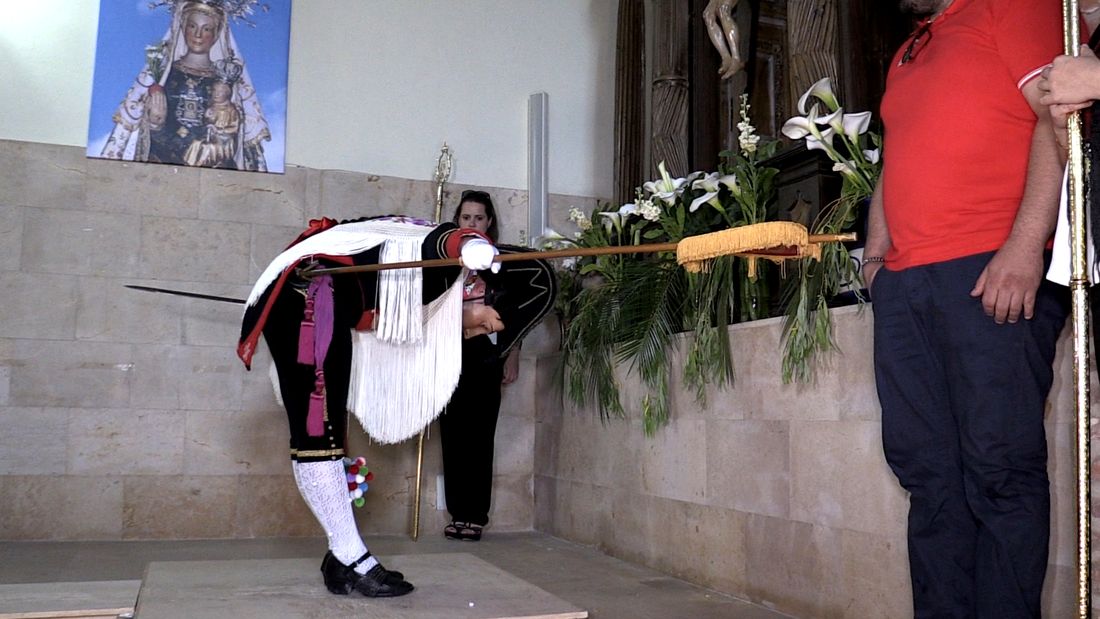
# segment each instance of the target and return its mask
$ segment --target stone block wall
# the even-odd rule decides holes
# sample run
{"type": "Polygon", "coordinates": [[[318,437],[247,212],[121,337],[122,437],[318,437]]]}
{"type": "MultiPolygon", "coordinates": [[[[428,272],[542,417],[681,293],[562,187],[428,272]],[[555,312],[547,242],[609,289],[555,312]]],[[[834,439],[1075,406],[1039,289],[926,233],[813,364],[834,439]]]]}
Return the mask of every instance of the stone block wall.
{"type": "MultiPolygon", "coordinates": [[[[730,327],[737,382],[728,390],[710,389],[705,408],[677,383],[685,349],[682,338],[675,359],[671,422],[652,437],[644,436],[639,418],[601,422],[594,409],[579,408],[562,397],[553,375],[561,358],[552,354],[538,359],[535,471],[536,528],[556,536],[596,546],[609,553],[799,617],[863,619],[912,616],[905,532],[908,501],[882,456],[879,412],[871,356],[872,311],[844,308],[833,311],[839,348],[811,385],[782,385],[780,318],[730,327]]],[[[1046,414],[1053,507],[1050,563],[1044,600],[1044,616],[1070,616],[1075,603],[1075,495],[1073,405],[1068,338],[1062,338],[1056,364],[1057,376],[1046,414]]],[[[626,410],[640,411],[641,384],[620,369],[621,396],[626,410]]]]}
{"type": "MultiPolygon", "coordinates": [[[[0,290],[0,462],[0,540],[79,540],[216,538],[322,534],[295,490],[290,472],[284,414],[275,402],[266,370],[269,360],[263,347],[249,373],[235,357],[241,306],[138,292],[122,286],[139,284],[244,298],[263,267],[316,216],[343,218],[390,213],[430,217],[435,213],[432,182],[289,166],[284,176],[86,159],[82,148],[0,140],[0,290]]],[[[532,478],[534,353],[525,351],[520,382],[506,389],[499,430],[493,525],[499,530],[530,530],[533,524],[532,478]]],[[[377,475],[359,519],[365,533],[405,533],[411,525],[416,444],[373,446],[353,427],[352,452],[365,455],[377,475]]],[[[422,521],[424,534],[438,535],[447,512],[436,511],[436,475],[441,471],[438,434],[434,429],[426,448],[422,521]]],[[[526,219],[526,191],[488,187],[497,203],[505,241],[516,242],[526,219]]],[[[564,223],[569,204],[591,209],[592,199],[553,195],[553,221],[564,223]]],[[[448,217],[463,186],[451,185],[444,199],[448,217]]]]}

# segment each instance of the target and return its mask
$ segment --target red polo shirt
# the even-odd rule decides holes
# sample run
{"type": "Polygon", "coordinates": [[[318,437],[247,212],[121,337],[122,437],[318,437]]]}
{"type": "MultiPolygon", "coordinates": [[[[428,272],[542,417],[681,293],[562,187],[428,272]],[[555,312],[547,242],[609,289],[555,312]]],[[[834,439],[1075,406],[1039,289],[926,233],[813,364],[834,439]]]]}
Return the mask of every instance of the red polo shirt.
{"type": "Polygon", "coordinates": [[[1023,195],[1030,147],[1036,116],[1019,90],[1062,50],[1061,3],[1056,0],[956,0],[932,23],[908,63],[899,64],[909,41],[905,42],[892,61],[882,106],[884,125],[884,211],[893,246],[886,256],[889,268],[896,270],[999,249],[1009,234],[1023,195]]]}

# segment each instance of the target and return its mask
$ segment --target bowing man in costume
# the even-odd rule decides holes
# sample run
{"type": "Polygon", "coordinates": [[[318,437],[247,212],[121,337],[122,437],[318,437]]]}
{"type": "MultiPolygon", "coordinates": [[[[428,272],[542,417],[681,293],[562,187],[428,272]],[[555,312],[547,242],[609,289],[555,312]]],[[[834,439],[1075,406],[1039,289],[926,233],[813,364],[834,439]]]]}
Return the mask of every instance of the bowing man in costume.
{"type": "MultiPolygon", "coordinates": [[[[474,230],[400,217],[385,217],[337,224],[331,220],[311,221],[311,227],[269,265],[254,286],[245,310],[237,355],[249,366],[261,333],[271,352],[276,393],[288,414],[292,465],[298,489],[327,534],[329,550],[321,564],[325,585],[334,594],[346,594],[354,590],[372,598],[407,595],[414,587],[398,572],[387,570],[373,557],[359,535],[349,499],[343,462],[349,414],[353,413],[373,440],[384,444],[400,442],[418,434],[443,410],[459,380],[463,337],[503,330],[502,316],[485,305],[464,312],[462,281],[468,270],[500,269],[492,260],[498,252],[485,236],[474,230]],[[461,258],[462,266],[304,277],[301,268],[412,261],[439,258],[461,258]]],[[[530,287],[533,297],[552,293],[553,273],[545,263],[538,263],[551,283],[530,287]]]]}

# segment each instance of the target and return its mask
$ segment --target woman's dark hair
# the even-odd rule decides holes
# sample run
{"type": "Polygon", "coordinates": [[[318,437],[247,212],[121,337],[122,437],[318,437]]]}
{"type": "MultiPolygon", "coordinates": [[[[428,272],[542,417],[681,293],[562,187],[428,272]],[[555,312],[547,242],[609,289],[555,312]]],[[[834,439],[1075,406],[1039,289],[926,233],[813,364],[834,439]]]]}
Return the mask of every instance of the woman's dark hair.
{"type": "Polygon", "coordinates": [[[486,235],[495,243],[498,239],[498,221],[493,203],[490,196],[487,192],[479,190],[466,190],[461,194],[458,206],[457,206],[452,219],[453,223],[459,224],[459,218],[463,203],[474,203],[482,205],[488,218],[491,220],[486,235]]]}

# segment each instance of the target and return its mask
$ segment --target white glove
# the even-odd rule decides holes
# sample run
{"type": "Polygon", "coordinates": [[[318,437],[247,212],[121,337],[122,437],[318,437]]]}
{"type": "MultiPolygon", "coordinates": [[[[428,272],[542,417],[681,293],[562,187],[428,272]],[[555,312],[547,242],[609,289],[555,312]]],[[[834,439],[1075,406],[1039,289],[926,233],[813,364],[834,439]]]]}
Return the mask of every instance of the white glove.
{"type": "Polygon", "coordinates": [[[495,273],[500,271],[500,263],[493,260],[499,253],[494,245],[481,238],[472,238],[465,241],[461,247],[461,262],[466,268],[478,271],[488,269],[495,273]]]}

